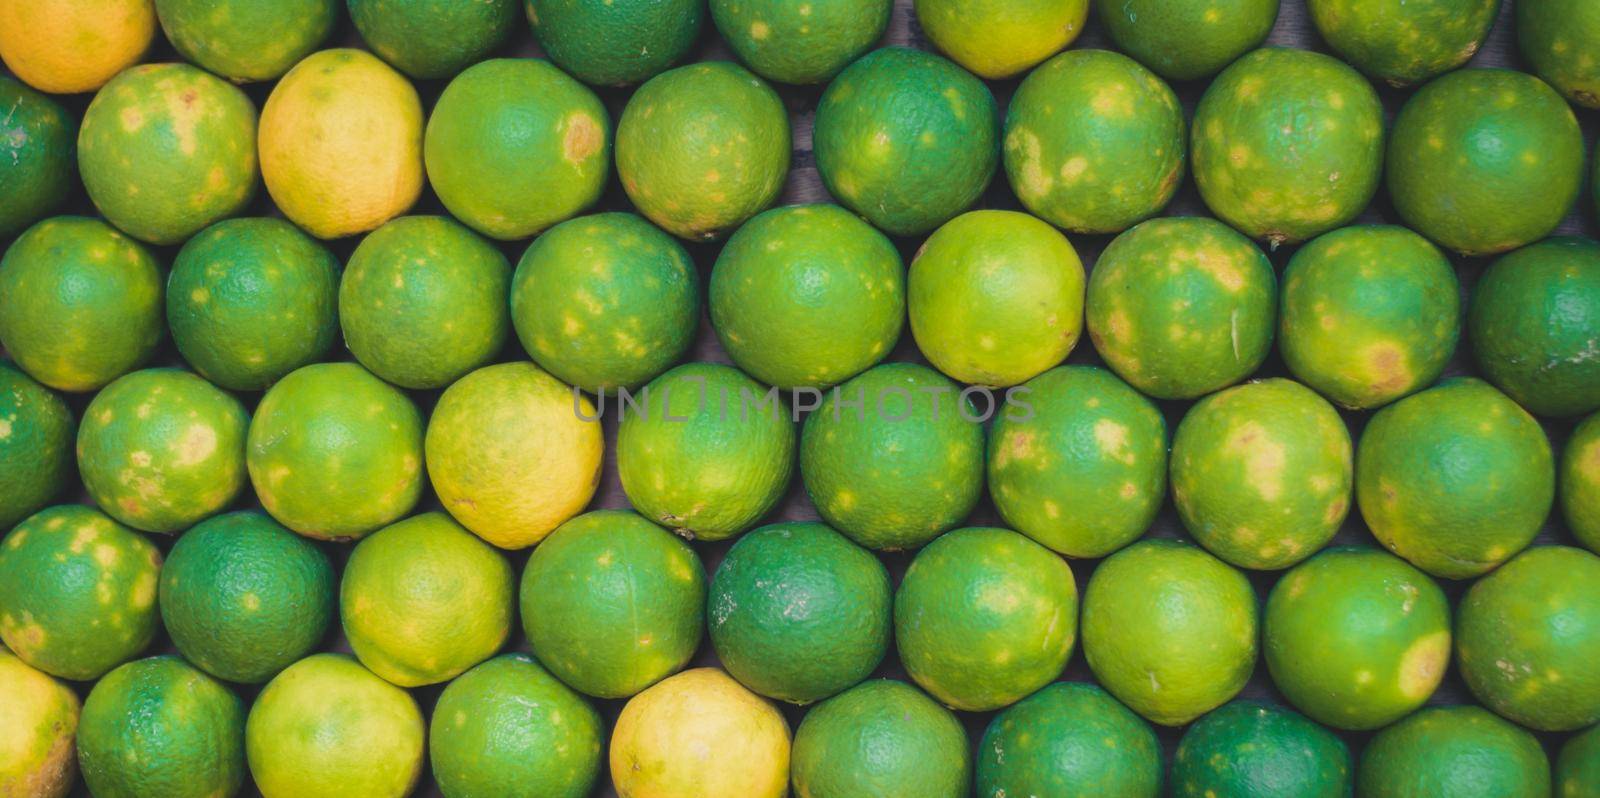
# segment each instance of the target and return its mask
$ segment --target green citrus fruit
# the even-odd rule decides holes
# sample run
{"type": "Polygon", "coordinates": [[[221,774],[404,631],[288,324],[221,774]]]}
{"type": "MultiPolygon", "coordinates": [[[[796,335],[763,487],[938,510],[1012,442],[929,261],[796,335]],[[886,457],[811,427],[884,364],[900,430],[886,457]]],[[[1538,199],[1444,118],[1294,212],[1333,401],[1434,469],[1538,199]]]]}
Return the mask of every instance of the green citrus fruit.
{"type": "Polygon", "coordinates": [[[1346,744],[1330,731],[1292,711],[1257,701],[1238,700],[1211,712],[1188,728],[1179,743],[1173,759],[1171,794],[1175,798],[1212,798],[1219,795],[1240,796],[1279,794],[1313,798],[1347,798],[1352,794],[1353,766],[1346,744]]]}
{"type": "Polygon", "coordinates": [[[763,696],[800,704],[824,699],[862,681],[876,669],[888,648],[892,618],[892,588],[886,568],[873,556],[823,524],[794,522],[769,525],[746,534],[726,552],[710,583],[707,605],[708,632],[721,665],[741,683],[763,696]]]}
{"type": "Polygon", "coordinates": [[[530,0],[525,0],[527,16],[539,45],[555,63],[584,82],[597,85],[622,86],[646,81],[682,59],[698,40],[706,7],[704,0],[530,0]]]}
{"type": "Polygon", "coordinates": [[[1460,289],[1452,263],[1424,238],[1399,226],[1353,226],[1325,234],[1298,249],[1283,272],[1279,348],[1285,362],[1295,377],[1339,405],[1355,409],[1375,408],[1435,382],[1455,350],[1461,327],[1460,289]]]}
{"type": "Polygon", "coordinates": [[[1365,427],[1357,451],[1357,503],[1366,522],[1380,543],[1434,576],[1461,580],[1487,572],[1529,544],[1546,518],[1553,500],[1555,476],[1550,445],[1537,422],[1506,396],[1476,378],[1454,378],[1391,405],[1376,413],[1365,427]]]}
{"type": "Polygon", "coordinates": [[[968,70],[983,78],[994,80],[1009,78],[1028,70],[1071,44],[1082,31],[1089,11],[1089,0],[915,0],[915,12],[922,31],[934,45],[968,70]]]}
{"type": "Polygon", "coordinates": [[[372,373],[400,387],[416,389],[441,388],[492,360],[501,352],[510,327],[506,300],[511,272],[507,259],[497,248],[446,216],[417,216],[395,219],[366,236],[351,256],[340,281],[338,314],[347,348],[372,373]]]}
{"type": "Polygon", "coordinates": [[[790,733],[786,722],[777,709],[716,668],[700,668],[678,674],[633,697],[623,708],[612,734],[609,759],[612,781],[620,798],[666,798],[670,796],[694,796],[698,798],[782,798],[787,795],[790,758],[790,733]]]}
{"type": "Polygon", "coordinates": [[[1171,726],[1182,725],[1233,698],[1250,678],[1256,655],[1257,611],[1255,594],[1244,575],[1197,547],[1177,541],[1149,539],[1107,557],[1093,572],[1084,596],[1082,625],[1083,645],[1088,664],[1101,685],[1135,711],[1155,723],[1171,726]]]}
{"type": "Polygon", "coordinates": [[[847,65],[871,49],[881,39],[891,16],[891,0],[822,0],[818,2],[794,4],[783,0],[711,0],[710,9],[714,22],[725,43],[751,70],[770,80],[794,84],[826,83],[847,65]]]}
{"type": "Polygon", "coordinates": [[[98,219],[63,215],[40,222],[15,239],[0,260],[0,344],[17,365],[38,381],[57,390],[80,392],[96,390],[145,362],[153,353],[164,332],[162,313],[162,274],[158,264],[144,248],[98,219]]]}
{"type": "Polygon", "coordinates": [[[1171,80],[1194,80],[1211,76],[1245,53],[1260,46],[1274,27],[1279,11],[1279,0],[1116,0],[1096,3],[1099,20],[1117,47],[1159,74],[1171,80]]]}
{"type": "Polygon", "coordinates": [[[74,190],[77,174],[75,121],[58,103],[15,79],[0,75],[0,106],[9,110],[0,120],[0,200],[0,239],[8,239],[58,208],[74,190]]]}
{"type": "Polygon", "coordinates": [[[913,363],[888,363],[874,367],[833,390],[805,421],[800,448],[800,468],[806,490],[824,521],[862,546],[878,550],[914,549],[961,523],[971,512],[982,490],[984,445],[978,412],[955,384],[931,369],[913,363]]]}
{"type": "Polygon", "coordinates": [[[341,15],[339,0],[154,0],[163,33],[184,58],[233,82],[269,81],[279,77],[328,39],[341,15]]]}
{"type": "Polygon", "coordinates": [[[904,271],[898,251],[884,235],[841,207],[833,205],[799,205],[770,210],[754,217],[731,237],[718,256],[710,277],[709,306],[711,321],[724,348],[739,367],[761,381],[784,389],[830,387],[876,364],[893,349],[904,326],[906,295],[904,271]]]}
{"type": "Polygon", "coordinates": [[[260,512],[242,511],[209,519],[188,530],[173,546],[162,569],[158,602],[164,626],[183,657],[211,675],[230,681],[251,684],[264,682],[289,665],[312,652],[324,638],[335,616],[335,573],[327,555],[311,542],[288,531],[260,512]]]}
{"type": "Polygon", "coordinates": [[[75,422],[71,411],[62,399],[4,360],[0,360],[0,529],[8,530],[25,517],[39,510],[64,491],[71,480],[75,468],[74,441],[75,422]]]}
{"type": "Polygon", "coordinates": [[[510,313],[522,346],[538,364],[563,381],[595,394],[640,386],[680,360],[692,344],[700,322],[699,277],[694,263],[680,243],[634,213],[601,213],[560,223],[535,239],[520,260],[511,284],[510,313]]]}
{"type": "Polygon", "coordinates": [[[1270,352],[1276,309],[1276,279],[1270,262],[1255,245],[1222,223],[1203,217],[1153,219],[1120,234],[1100,256],[1088,282],[1086,320],[1091,341],[1113,371],[1142,392],[1159,399],[1194,398],[1238,382],[1254,372],[1270,352]]]}
{"type": "Polygon", "coordinates": [[[74,786],[77,773],[75,737],[80,715],[79,699],[72,689],[24,663],[4,649],[0,649],[0,729],[5,729],[4,742],[0,744],[0,794],[20,796],[24,798],[64,798],[74,786]]]}
{"type": "Polygon", "coordinates": [[[1060,676],[1075,643],[1078,599],[1072,571],[1061,557],[1016,532],[995,528],[967,528],[944,534],[922,549],[907,569],[894,599],[895,637],[902,662],[912,679],[949,707],[970,711],[985,711],[1008,706],[1060,676]]]}
{"type": "Polygon", "coordinates": [[[245,707],[233,692],[176,656],[158,656],[124,664],[97,682],[85,701],[78,729],[77,746],[82,775],[91,794],[108,798],[138,798],[142,796],[169,796],[173,798],[199,798],[234,795],[247,777],[244,744],[245,707]]]}
{"type": "Polygon", "coordinates": [[[1119,796],[1123,798],[1157,798],[1163,776],[1160,741],[1147,723],[1095,684],[1060,682],[1051,684],[996,716],[990,723],[978,748],[976,771],[977,794],[984,796],[1119,796]]]}
{"type": "Polygon", "coordinates": [[[1600,44],[1600,9],[1582,0],[1540,0],[1533,2],[1516,4],[1516,31],[1520,52],[1537,74],[1576,104],[1589,108],[1600,108],[1600,62],[1594,55],[1600,44]]]}
{"type": "Polygon", "coordinates": [[[598,713],[580,696],[557,680],[526,654],[514,653],[492,658],[453,680],[441,693],[434,708],[428,737],[432,772],[442,794],[456,798],[525,794],[551,798],[585,798],[590,795],[600,767],[604,724],[598,713]]]}
{"type": "Polygon", "coordinates": [[[178,253],[167,283],[166,312],[174,343],[186,362],[205,378],[222,388],[241,391],[262,390],[294,369],[324,359],[340,335],[337,302],[340,261],[323,246],[287,222],[274,218],[247,218],[221,221],[191,238],[178,253]]]}
{"type": "Polygon", "coordinates": [[[1483,44],[1497,16],[1501,0],[1426,0],[1395,3],[1366,0],[1307,0],[1307,10],[1322,39],[1346,61],[1376,79],[1401,87],[1424,81],[1466,64],[1483,44]]]}
{"type": "Polygon", "coordinates": [[[1549,760],[1538,740],[1531,734],[1477,706],[1428,707],[1381,731],[1366,744],[1358,767],[1357,793],[1365,798],[1420,798],[1445,795],[1449,798],[1492,795],[1507,798],[1543,798],[1552,794],[1549,760]]]}
{"type": "Polygon", "coordinates": [[[918,347],[935,367],[959,382],[1008,387],[1025,381],[1062,362],[1077,344],[1082,330],[1085,279],[1081,262],[1069,241],[1051,226],[1027,213],[982,209],[964,214],[941,226],[920,248],[908,271],[909,322],[918,347]]]}
{"type": "Polygon", "coordinates": [[[1600,419],[1600,414],[1586,419],[1573,430],[1566,443],[1559,466],[1559,494],[1563,515],[1575,538],[1590,549],[1600,554],[1600,419]]]}
{"type": "Polygon", "coordinates": [[[520,9],[518,0],[482,0],[468,4],[449,0],[349,0],[348,6],[352,21],[364,40],[383,59],[414,78],[428,79],[448,77],[483,59],[505,42],[517,25],[520,9]]]}
{"type": "Polygon", "coordinates": [[[410,794],[422,770],[425,730],[423,717],[414,699],[404,690],[378,678],[346,654],[318,654],[299,661],[279,674],[261,691],[250,710],[245,727],[246,754],[255,785],[264,798],[301,798],[305,796],[339,796],[343,798],[397,798],[410,794]]]}
{"type": "Polygon", "coordinates": [[[1394,118],[1387,162],[1387,186],[1396,210],[1407,225],[1443,246],[1466,255],[1490,255],[1514,249],[1548,235],[1572,207],[1582,182],[1583,140],[1571,108],[1547,84],[1527,74],[1504,69],[1466,69],[1447,74],[1421,87],[1394,118]]]}
{"type": "Polygon", "coordinates": [[[682,668],[699,647],[706,593],[705,572],[697,555],[686,543],[629,511],[603,510],[584,514],[563,524],[535,549],[522,576],[520,592],[521,617],[532,651],[553,674],[582,693],[605,698],[621,698],[633,695],[682,668]]]}
{"type": "Polygon", "coordinates": [[[422,488],[422,418],[410,398],[354,363],[330,363],[307,366],[290,373],[268,390],[258,405],[247,436],[246,462],[253,486],[265,509],[277,520],[300,534],[323,539],[356,539],[407,514],[417,502],[422,488]]]}
{"type": "Polygon", "coordinates": [[[1560,798],[1593,798],[1600,795],[1600,725],[1585,732],[1572,736],[1561,748],[1555,771],[1555,782],[1560,798]]]}
{"type": "Polygon", "coordinates": [[[967,736],[960,719],[916,688],[902,682],[884,679],[865,682],[818,705],[806,714],[794,735],[792,777],[797,798],[822,798],[852,796],[884,798],[963,798],[970,794],[971,760],[967,736]]]}
{"type": "Polygon", "coordinates": [[[826,188],[839,202],[891,235],[921,235],[969,208],[986,189],[999,161],[999,122],[997,105],[986,85],[950,61],[927,52],[901,47],[877,49],[851,64],[830,83],[817,105],[813,135],[815,162],[826,188]]]}
{"type": "Polygon", "coordinates": [[[424,149],[428,178],[444,205],[453,215],[480,232],[502,240],[526,238],[583,211],[598,199],[609,175],[611,126],[606,109],[590,90],[549,63],[538,59],[493,59],[468,68],[443,90],[428,122],[424,149]]]}
{"type": "Polygon", "coordinates": [[[250,416],[237,399],[190,372],[165,367],[133,372],[118,379],[98,393],[85,409],[77,440],[77,459],[86,489],[95,503],[120,522],[146,532],[177,533],[229,506],[246,482],[245,441],[250,416]]]}

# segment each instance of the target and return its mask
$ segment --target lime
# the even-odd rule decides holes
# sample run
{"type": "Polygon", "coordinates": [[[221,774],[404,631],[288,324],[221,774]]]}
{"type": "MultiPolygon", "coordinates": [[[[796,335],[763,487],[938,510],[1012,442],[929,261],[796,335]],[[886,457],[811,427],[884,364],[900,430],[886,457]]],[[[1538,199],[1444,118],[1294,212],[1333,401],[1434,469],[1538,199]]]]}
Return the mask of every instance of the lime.
{"type": "Polygon", "coordinates": [[[339,0],[154,0],[154,4],[165,36],[185,59],[234,82],[270,81],[279,77],[326,40],[341,16],[339,0]]]}
{"type": "Polygon", "coordinates": [[[1551,238],[1501,257],[1482,273],[1475,288],[1467,324],[1475,357],[1486,378],[1531,412],[1542,416],[1569,417],[1587,413],[1600,407],[1600,365],[1590,365],[1596,320],[1600,320],[1600,243],[1580,237],[1551,238]]]}
{"type": "Polygon", "coordinates": [[[884,679],[865,682],[818,705],[806,714],[794,737],[792,775],[795,792],[801,798],[823,798],[827,796],[873,796],[877,798],[963,798],[970,794],[971,760],[967,736],[959,718],[919,690],[902,682],[884,679]]]}
{"type": "Polygon", "coordinates": [[[675,675],[632,698],[617,719],[610,745],[610,772],[619,798],[690,796],[697,798],[780,798],[787,795],[791,741],[787,724],[778,710],[716,668],[700,668],[675,675]]]}
{"type": "Polygon", "coordinates": [[[0,239],[8,239],[58,208],[74,190],[77,175],[75,121],[58,103],[10,77],[0,76],[0,106],[8,109],[6,116],[0,119],[0,195],[6,199],[5,208],[0,210],[0,239]]]}
{"type": "Polygon", "coordinates": [[[26,83],[42,91],[61,94],[95,91],[118,73],[139,61],[151,44],[157,23],[156,10],[151,0],[105,0],[89,3],[73,0],[34,0],[0,4],[0,57],[8,69],[26,83]]]}
{"type": "Polygon", "coordinates": [[[1346,798],[1352,794],[1353,768],[1347,745],[1330,731],[1292,711],[1261,702],[1240,699],[1215,710],[1191,725],[1180,741],[1173,758],[1171,795],[1175,798],[1212,798],[1219,795],[1239,796],[1272,793],[1308,798],[1346,798]]]}
{"type": "Polygon", "coordinates": [[[24,518],[41,509],[63,492],[71,481],[75,466],[74,441],[75,422],[71,411],[62,399],[4,360],[0,360],[0,530],[8,530],[24,518]]]}
{"type": "Polygon", "coordinates": [[[1600,726],[1573,736],[1562,746],[1555,770],[1555,780],[1560,798],[1592,798],[1600,794],[1600,726]]]}
{"type": "Polygon", "coordinates": [[[1559,476],[1561,509],[1568,526],[1576,539],[1593,551],[1600,552],[1600,423],[1598,415],[1587,418],[1574,428],[1566,443],[1561,459],[1559,476]]]}
{"type": "Polygon", "coordinates": [[[1517,38],[1520,52],[1537,74],[1577,105],[1589,108],[1600,108],[1600,64],[1591,56],[1600,37],[1600,10],[1581,0],[1543,0],[1539,2],[1517,4],[1515,9],[1517,38]]]}
{"type": "Polygon", "coordinates": [[[527,15],[539,45],[557,65],[586,83],[610,86],[624,86],[649,79],[683,58],[697,42],[706,8],[704,0],[613,0],[609,3],[590,0],[525,0],[527,15]]]}
{"type": "Polygon", "coordinates": [[[1312,21],[1325,42],[1346,61],[1371,76],[1395,86],[1405,86],[1423,81],[1466,64],[1482,45],[1494,23],[1500,7],[1500,0],[1414,0],[1402,3],[1375,3],[1364,0],[1308,0],[1306,5],[1312,21]]]}
{"type": "Polygon", "coordinates": [[[993,80],[1009,78],[1028,70],[1071,44],[1082,31],[1089,11],[1089,0],[915,0],[915,12],[923,32],[933,44],[967,69],[981,77],[993,80]]]}
{"type": "Polygon", "coordinates": [[[518,23],[520,3],[515,0],[483,0],[467,3],[450,0],[349,0],[348,6],[352,21],[364,40],[383,59],[414,78],[425,79],[448,77],[484,58],[504,43],[518,23]]]}
{"type": "Polygon", "coordinates": [[[1162,782],[1161,743],[1147,723],[1096,685],[1057,681],[994,717],[977,748],[977,794],[984,796],[1082,796],[1113,795],[1128,798],[1157,798],[1162,782]]]}
{"type": "Polygon", "coordinates": [[[1195,80],[1211,76],[1245,53],[1261,45],[1273,28],[1279,12],[1279,0],[1117,0],[1096,3],[1099,21],[1117,47],[1159,74],[1171,80],[1195,80]]]}
{"type": "Polygon", "coordinates": [[[851,62],[870,50],[882,37],[891,16],[892,0],[829,0],[825,2],[793,4],[782,0],[712,0],[709,7],[716,27],[729,48],[753,71],[771,80],[795,84],[825,83],[851,62]]]}
{"type": "Polygon", "coordinates": [[[1365,798],[1408,798],[1426,796],[1503,796],[1507,798],[1543,798],[1552,794],[1549,760],[1538,740],[1528,732],[1476,706],[1428,707],[1381,731],[1367,743],[1358,767],[1357,793],[1365,798]]]}
{"type": "Polygon", "coordinates": [[[75,737],[80,715],[79,698],[69,687],[30,667],[8,652],[0,648],[0,727],[6,730],[5,743],[0,748],[0,794],[22,796],[26,798],[64,798],[74,786],[77,773],[75,737]]]}

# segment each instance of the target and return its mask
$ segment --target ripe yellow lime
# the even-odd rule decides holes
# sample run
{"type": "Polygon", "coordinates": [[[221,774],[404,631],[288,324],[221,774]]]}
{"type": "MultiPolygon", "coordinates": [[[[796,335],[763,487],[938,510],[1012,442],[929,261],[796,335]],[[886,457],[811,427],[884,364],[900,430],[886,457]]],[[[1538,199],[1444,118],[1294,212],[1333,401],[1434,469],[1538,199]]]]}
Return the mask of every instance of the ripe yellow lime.
{"type": "Polygon", "coordinates": [[[153,0],[0,0],[0,58],[18,78],[41,91],[63,94],[96,90],[120,71],[138,61],[152,43],[157,21],[153,0]]]}
{"type": "Polygon", "coordinates": [[[625,705],[616,723],[610,746],[610,770],[619,798],[779,798],[787,795],[791,736],[785,720],[775,707],[738,683],[718,668],[699,668],[675,675],[638,694],[625,705]]]}

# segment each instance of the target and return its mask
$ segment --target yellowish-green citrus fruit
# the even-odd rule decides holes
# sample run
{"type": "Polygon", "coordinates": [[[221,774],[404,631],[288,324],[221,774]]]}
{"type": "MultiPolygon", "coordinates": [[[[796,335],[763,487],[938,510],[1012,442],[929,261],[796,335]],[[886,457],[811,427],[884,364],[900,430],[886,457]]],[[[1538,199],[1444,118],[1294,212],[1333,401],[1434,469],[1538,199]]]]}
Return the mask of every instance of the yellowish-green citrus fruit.
{"type": "Polygon", "coordinates": [[[57,209],[75,189],[77,182],[76,122],[60,104],[10,77],[0,75],[0,106],[9,109],[0,120],[0,207],[0,238],[9,238],[57,209]]]}
{"type": "Polygon", "coordinates": [[[1574,537],[1591,550],[1600,553],[1600,419],[1600,413],[1586,419],[1574,429],[1566,441],[1559,467],[1559,494],[1563,515],[1574,537]]]}
{"type": "Polygon", "coordinates": [[[416,216],[394,219],[366,236],[351,256],[340,280],[338,316],[346,345],[357,360],[381,378],[402,388],[421,389],[441,388],[498,357],[511,330],[506,297],[512,272],[505,256],[491,244],[446,216],[416,216]]]}
{"type": "Polygon", "coordinates": [[[0,0],[0,61],[21,80],[42,91],[58,94],[78,93],[96,90],[125,68],[139,61],[153,41],[158,18],[152,0],[0,0]]]}
{"type": "Polygon", "coordinates": [[[326,40],[340,17],[338,0],[155,0],[155,6],[163,32],[185,59],[237,83],[275,80],[326,40]]]}
{"type": "Polygon", "coordinates": [[[1331,731],[1284,707],[1260,701],[1240,699],[1210,713],[1189,727],[1180,741],[1173,757],[1170,795],[1174,798],[1207,798],[1269,794],[1293,795],[1302,798],[1349,798],[1352,794],[1352,760],[1346,744],[1331,731]]]}
{"type": "Polygon", "coordinates": [[[1194,80],[1211,76],[1245,53],[1261,45],[1273,28],[1279,12],[1279,0],[1103,0],[1095,4],[1101,24],[1117,47],[1159,74],[1171,80],[1194,80]]]}
{"type": "Polygon", "coordinates": [[[60,505],[42,510],[16,526],[0,543],[0,640],[25,663],[58,677],[82,681],[93,680],[142,652],[151,642],[160,624],[156,604],[161,554],[147,539],[84,505],[60,505]]]}
{"type": "Polygon", "coordinates": [[[1130,708],[1157,724],[1172,726],[1183,725],[1234,697],[1250,678],[1257,651],[1257,602],[1246,576],[1197,547],[1173,540],[1147,540],[1129,547],[1102,561],[1092,574],[1083,601],[1082,635],[1086,659],[1097,680],[1130,708]]]}
{"type": "Polygon", "coordinates": [[[248,431],[246,461],[253,486],[266,511],[287,527],[309,537],[338,540],[356,539],[407,514],[419,499],[422,485],[423,431],[421,415],[408,397],[354,363],[328,363],[304,367],[283,378],[262,397],[248,431]]]}
{"type": "Polygon", "coordinates": [[[539,46],[563,69],[590,85],[622,86],[645,81],[682,59],[697,42],[706,10],[705,0],[525,0],[526,13],[539,46]]]}
{"type": "Polygon", "coordinates": [[[0,649],[0,794],[25,798],[64,798],[74,786],[76,772],[75,736],[80,715],[79,699],[70,688],[26,664],[5,650],[0,649]]]}
{"type": "Polygon", "coordinates": [[[8,530],[22,519],[42,508],[66,489],[75,468],[74,441],[75,422],[71,411],[61,398],[4,360],[0,360],[0,529],[8,530]]]}
{"type": "Polygon", "coordinates": [[[1587,731],[1574,735],[1562,746],[1555,770],[1555,782],[1559,798],[1594,798],[1600,795],[1600,725],[1587,731]]]}
{"type": "MultiPolygon", "coordinates": [[[[1346,61],[1374,78],[1399,87],[1424,81],[1467,63],[1482,45],[1495,21],[1500,7],[1500,0],[1411,0],[1407,2],[1374,2],[1370,0],[1307,0],[1306,9],[1323,40],[1346,61]]],[[[1528,5],[1539,6],[1547,3],[1518,4],[1519,10],[1528,5]]]]}
{"type": "Polygon", "coordinates": [[[302,60],[277,83],[261,111],[259,136],[260,168],[269,194],[286,217],[318,238],[329,239],[370,231],[408,210],[418,198],[423,182],[423,110],[415,88],[403,77],[368,52],[351,49],[322,50],[302,60]]]}
{"type": "Polygon", "coordinates": [[[711,0],[710,9],[714,22],[726,45],[753,71],[770,80],[794,84],[814,84],[826,82],[881,39],[891,16],[892,0],[824,0],[797,4],[782,0],[711,0]]]}
{"type": "Polygon", "coordinates": [[[624,706],[613,731],[609,755],[612,780],[620,798],[673,798],[679,796],[702,798],[780,798],[787,795],[790,755],[790,733],[786,722],[777,709],[716,668],[701,668],[678,674],[637,695],[624,706]]]}
{"type": "Polygon", "coordinates": [[[979,744],[976,769],[977,794],[989,798],[996,796],[1119,796],[1123,798],[1157,798],[1162,780],[1161,744],[1150,725],[1096,685],[1078,682],[1055,682],[999,714],[990,723],[979,744]]]}
{"type": "Polygon", "coordinates": [[[1535,72],[1575,104],[1589,108],[1600,108],[1600,60],[1594,55],[1600,44],[1600,8],[1582,0],[1538,0],[1515,5],[1517,37],[1520,51],[1535,72]]]}
{"type": "Polygon", "coordinates": [[[460,379],[442,394],[429,420],[425,444],[428,474],[444,508],[469,530],[499,548],[518,549],[533,545],[587,505],[598,484],[604,447],[597,411],[587,399],[529,362],[487,366],[460,379]]]}
{"type": "Polygon", "coordinates": [[[415,787],[423,765],[425,728],[423,717],[414,699],[404,690],[379,679],[348,655],[317,654],[297,662],[274,678],[256,698],[246,721],[245,744],[251,775],[263,798],[404,798],[415,787]]]}
{"type": "Polygon", "coordinates": [[[959,382],[995,386],[1011,386],[1026,381],[1063,361],[1076,345],[1082,332],[1085,279],[1081,262],[1067,237],[1033,216],[1016,211],[982,210],[962,214],[939,228],[919,249],[908,274],[908,305],[911,329],[919,348],[935,367],[959,382]]]}
{"type": "Polygon", "coordinates": [[[792,779],[798,798],[823,798],[830,796],[872,796],[876,798],[964,798],[970,795],[971,757],[966,731],[957,716],[914,687],[899,681],[884,679],[866,682],[826,701],[807,712],[794,737],[792,779]]]}
{"type": "Polygon", "coordinates": [[[916,0],[915,12],[922,31],[934,45],[968,70],[981,77],[993,80],[1009,78],[1028,70],[1071,44],[1082,31],[1089,11],[1089,0],[916,0]]]}
{"type": "Polygon", "coordinates": [[[784,185],[790,161],[791,137],[787,113],[779,96],[760,79],[732,62],[704,62],[675,69],[652,79],[633,94],[623,112],[616,134],[616,167],[626,193],[644,215],[669,232],[687,240],[718,240],[773,203],[784,185]]]}
{"type": "Polygon", "coordinates": [[[1391,405],[1376,413],[1365,427],[1357,449],[1357,502],[1363,517],[1376,538],[1388,548],[1434,576],[1457,580],[1477,576],[1501,564],[1530,543],[1549,513],[1553,501],[1555,472],[1550,445],[1541,427],[1527,412],[1489,385],[1475,378],[1454,378],[1391,405]]]}
{"type": "Polygon", "coordinates": [[[383,59],[414,78],[427,79],[448,77],[483,59],[504,43],[519,22],[519,0],[482,0],[464,3],[457,0],[347,0],[352,21],[366,43],[383,59]]]}
{"type": "Polygon", "coordinates": [[[450,82],[438,99],[428,123],[424,148],[428,180],[447,209],[457,218],[482,233],[503,240],[526,238],[583,211],[598,199],[605,186],[611,166],[611,127],[607,111],[593,92],[546,61],[528,58],[490,60],[474,65],[450,82]]]}
{"type": "Polygon", "coordinates": [[[1501,796],[1505,798],[1544,798],[1551,795],[1550,763],[1537,737],[1477,706],[1430,706],[1381,731],[1366,744],[1357,769],[1357,793],[1364,798],[1423,798],[1427,796],[1501,796]]]}
{"type": "Polygon", "coordinates": [[[0,259],[0,344],[17,365],[39,382],[58,390],[80,392],[96,390],[148,360],[164,334],[162,307],[162,270],[145,248],[98,219],[64,215],[39,222],[16,239],[0,259]]]}

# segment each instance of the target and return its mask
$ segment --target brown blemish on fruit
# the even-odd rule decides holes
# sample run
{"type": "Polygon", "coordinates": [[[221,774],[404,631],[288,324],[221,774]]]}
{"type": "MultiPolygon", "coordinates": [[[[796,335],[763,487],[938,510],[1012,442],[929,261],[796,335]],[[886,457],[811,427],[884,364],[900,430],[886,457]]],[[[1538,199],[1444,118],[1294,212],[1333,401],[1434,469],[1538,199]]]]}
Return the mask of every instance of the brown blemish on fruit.
{"type": "Polygon", "coordinates": [[[575,112],[567,118],[563,143],[564,158],[571,163],[580,164],[592,156],[601,149],[605,137],[600,126],[589,114],[582,112],[575,112]]]}

